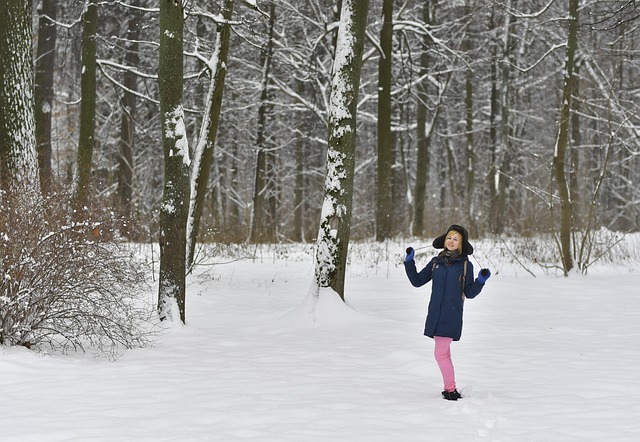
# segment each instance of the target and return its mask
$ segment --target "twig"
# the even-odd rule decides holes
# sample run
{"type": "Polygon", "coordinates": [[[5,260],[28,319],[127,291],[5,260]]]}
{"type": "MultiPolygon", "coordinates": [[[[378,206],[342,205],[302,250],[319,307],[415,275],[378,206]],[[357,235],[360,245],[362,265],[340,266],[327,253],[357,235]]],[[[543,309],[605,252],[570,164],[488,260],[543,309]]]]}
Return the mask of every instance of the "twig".
{"type": "Polygon", "coordinates": [[[536,275],[525,266],[518,258],[509,248],[506,243],[502,238],[501,241],[504,246],[511,255],[517,262],[521,267],[534,277],[536,277],[536,275]]]}

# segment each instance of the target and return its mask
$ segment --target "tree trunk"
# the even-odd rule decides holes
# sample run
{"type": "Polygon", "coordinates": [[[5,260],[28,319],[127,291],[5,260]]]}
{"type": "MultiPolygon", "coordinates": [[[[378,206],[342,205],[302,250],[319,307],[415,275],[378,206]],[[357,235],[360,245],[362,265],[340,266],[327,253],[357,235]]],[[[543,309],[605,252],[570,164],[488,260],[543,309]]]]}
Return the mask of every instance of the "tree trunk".
{"type": "Polygon", "coordinates": [[[189,222],[187,226],[187,238],[188,242],[187,255],[187,266],[192,267],[197,237],[199,232],[205,197],[212,163],[215,144],[220,117],[231,29],[230,21],[232,17],[233,7],[233,0],[225,0],[222,13],[223,21],[217,25],[216,36],[217,45],[211,60],[216,60],[216,65],[210,67],[214,70],[210,72],[211,78],[207,101],[197,146],[194,152],[194,159],[192,167],[191,186],[191,195],[189,211],[189,222]]]}
{"type": "Polygon", "coordinates": [[[53,105],[53,86],[55,66],[56,26],[54,22],[56,18],[56,0],[42,0],[42,8],[39,12],[38,43],[35,67],[35,114],[37,147],[41,192],[45,194],[49,193],[52,177],[51,157],[52,153],[51,138],[51,117],[53,105]]]}
{"type": "Polygon", "coordinates": [[[82,19],[83,26],[82,43],[81,103],[80,110],[80,132],[77,161],[77,179],[75,195],[75,208],[79,213],[89,202],[89,197],[91,180],[92,160],[95,141],[96,85],[96,36],[98,13],[97,4],[92,0],[87,0],[86,7],[82,19]]]}
{"type": "MultiPolygon", "coordinates": [[[[466,198],[465,202],[466,210],[466,214],[469,220],[469,231],[472,236],[476,236],[478,232],[477,224],[475,218],[474,196],[475,190],[475,164],[473,110],[473,89],[474,75],[471,66],[467,65],[465,73],[465,98],[466,120],[466,187],[465,192],[466,198]]],[[[470,20],[465,32],[463,47],[470,64],[471,63],[473,46],[471,31],[471,27],[474,21],[470,20]]],[[[464,9],[466,17],[471,15],[471,7],[468,0],[466,0],[464,9]]]]}
{"type": "Polygon", "coordinates": [[[32,4],[30,0],[3,0],[0,4],[0,176],[2,180],[2,189],[11,193],[28,192],[32,195],[38,195],[39,183],[35,131],[35,114],[33,96],[33,66],[31,32],[32,4]]]}
{"type": "Polygon", "coordinates": [[[566,62],[564,71],[563,90],[559,121],[559,128],[553,158],[553,173],[557,184],[561,207],[560,234],[560,244],[563,268],[566,275],[573,267],[573,260],[571,246],[572,212],[569,190],[565,173],[565,160],[568,142],[568,137],[570,122],[573,79],[574,57],[577,45],[578,5],[578,0],[569,0],[569,28],[567,41],[566,62]]]}
{"type": "MultiPolygon", "coordinates": [[[[491,160],[487,176],[487,185],[489,197],[489,228],[492,233],[496,233],[496,217],[495,213],[498,191],[497,191],[499,177],[497,163],[499,150],[497,132],[497,125],[499,108],[498,89],[498,78],[497,69],[498,59],[497,50],[498,46],[495,42],[491,47],[490,76],[491,89],[490,94],[489,136],[489,144],[491,151],[491,160]]],[[[491,7],[491,13],[489,21],[489,29],[493,32],[497,32],[498,29],[495,22],[497,5],[493,4],[491,7]]]]}
{"type": "Polygon", "coordinates": [[[572,217],[574,229],[582,229],[583,224],[586,220],[583,219],[583,197],[581,191],[581,184],[579,179],[580,165],[580,147],[582,143],[582,129],[580,123],[579,76],[578,71],[579,67],[576,63],[574,67],[575,74],[573,78],[572,97],[572,107],[573,111],[571,115],[571,142],[569,146],[570,152],[570,160],[571,168],[569,174],[569,195],[572,207],[572,217]]]}
{"type": "MultiPolygon", "coordinates": [[[[117,191],[120,209],[125,217],[131,217],[132,190],[133,186],[133,149],[135,130],[135,121],[137,78],[133,72],[126,70],[124,74],[123,82],[125,89],[121,100],[122,110],[119,145],[119,153],[117,167],[117,191]]],[[[125,60],[124,65],[133,68],[137,68],[139,63],[138,43],[141,23],[140,18],[141,13],[138,8],[141,0],[132,0],[132,7],[128,13],[129,17],[127,35],[125,60]]]]}
{"type": "MultiPolygon", "coordinates": [[[[513,157],[510,140],[511,132],[510,110],[509,106],[511,92],[510,88],[511,66],[513,62],[511,29],[513,22],[510,14],[506,14],[502,34],[502,58],[509,61],[505,63],[500,63],[501,68],[499,86],[497,75],[494,81],[496,91],[495,102],[492,101],[492,115],[496,118],[498,111],[500,115],[500,135],[495,141],[492,157],[496,168],[490,172],[490,184],[495,190],[495,197],[491,199],[490,219],[491,231],[498,234],[503,232],[505,225],[505,216],[504,212],[507,204],[507,182],[513,157]],[[501,108],[497,102],[503,103],[501,108]],[[496,114],[494,115],[494,105],[496,114]]],[[[506,8],[511,8],[511,2],[507,2],[506,8]]]]}
{"type": "Polygon", "coordinates": [[[182,105],[183,59],[183,31],[184,23],[182,2],[164,1],[160,1],[160,48],[158,77],[160,100],[160,116],[162,124],[162,139],[165,165],[164,174],[164,190],[160,214],[160,259],[158,309],[159,318],[185,322],[186,227],[189,205],[189,153],[182,105]]]}
{"type": "Polygon", "coordinates": [[[342,5],[331,84],[327,160],[327,170],[324,189],[324,197],[315,254],[315,280],[318,288],[331,288],[344,300],[344,287],[351,222],[354,173],[356,133],[356,118],[363,48],[368,8],[368,0],[343,0],[342,5]]]}
{"type": "Polygon", "coordinates": [[[377,126],[378,132],[377,187],[376,234],[376,241],[382,241],[389,239],[392,234],[392,213],[393,209],[392,192],[392,186],[393,140],[391,130],[391,86],[392,64],[393,12],[393,0],[383,0],[383,23],[380,35],[380,45],[382,52],[379,59],[378,80],[378,119],[377,126]]]}
{"type": "MultiPolygon", "coordinates": [[[[416,176],[414,196],[414,206],[412,228],[412,234],[416,236],[425,235],[424,212],[428,199],[427,185],[429,181],[430,165],[430,154],[431,138],[441,111],[442,100],[448,88],[452,74],[450,72],[443,81],[442,87],[438,90],[432,114],[429,118],[427,105],[429,98],[427,88],[428,81],[427,76],[431,67],[431,60],[429,53],[434,44],[431,35],[427,33],[423,39],[423,46],[420,61],[420,81],[417,86],[417,96],[418,96],[416,121],[417,125],[417,147],[416,176]]],[[[431,13],[432,1],[426,0],[423,6],[423,19],[426,25],[430,26],[433,20],[431,13]]]]}
{"type": "Polygon", "coordinates": [[[266,45],[263,49],[261,93],[258,114],[256,145],[257,150],[254,185],[253,205],[251,229],[251,242],[274,241],[270,227],[272,220],[265,213],[270,211],[266,203],[268,197],[272,190],[273,178],[269,172],[273,166],[268,160],[265,131],[268,112],[270,108],[269,95],[270,72],[272,59],[274,42],[273,38],[275,18],[275,5],[272,1],[270,5],[268,39],[266,45]]]}
{"type": "MultiPolygon", "coordinates": [[[[299,135],[296,140],[294,149],[295,153],[295,181],[293,209],[294,228],[292,233],[291,240],[295,242],[300,242],[304,241],[304,225],[303,221],[304,209],[304,197],[305,193],[304,189],[305,155],[303,138],[299,135]]],[[[304,83],[301,81],[297,81],[297,92],[302,96],[304,92],[304,83]]],[[[302,115],[301,116],[298,125],[300,132],[304,133],[305,122],[302,115]]]]}

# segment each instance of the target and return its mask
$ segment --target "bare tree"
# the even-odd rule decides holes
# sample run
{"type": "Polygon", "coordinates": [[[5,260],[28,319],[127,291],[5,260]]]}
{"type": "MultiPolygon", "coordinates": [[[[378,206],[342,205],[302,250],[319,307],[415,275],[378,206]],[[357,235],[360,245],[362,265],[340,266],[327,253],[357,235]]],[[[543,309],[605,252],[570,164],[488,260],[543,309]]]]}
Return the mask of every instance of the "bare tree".
{"type": "Polygon", "coordinates": [[[194,254],[197,237],[199,232],[206,191],[213,158],[213,154],[220,117],[224,87],[231,29],[231,21],[233,10],[233,0],[225,0],[222,8],[222,21],[218,22],[214,41],[215,46],[211,57],[206,63],[210,77],[210,81],[200,134],[194,151],[191,176],[191,195],[189,211],[189,222],[187,226],[187,239],[188,243],[186,263],[190,267],[193,263],[194,254]]]}
{"type": "Polygon", "coordinates": [[[578,0],[569,0],[569,18],[562,98],[559,120],[559,128],[553,155],[553,173],[558,189],[561,207],[560,224],[560,245],[563,268],[566,275],[573,267],[573,260],[571,246],[572,211],[569,190],[565,173],[565,159],[567,150],[571,111],[572,90],[574,83],[574,71],[575,55],[577,44],[578,16],[578,0]]]}

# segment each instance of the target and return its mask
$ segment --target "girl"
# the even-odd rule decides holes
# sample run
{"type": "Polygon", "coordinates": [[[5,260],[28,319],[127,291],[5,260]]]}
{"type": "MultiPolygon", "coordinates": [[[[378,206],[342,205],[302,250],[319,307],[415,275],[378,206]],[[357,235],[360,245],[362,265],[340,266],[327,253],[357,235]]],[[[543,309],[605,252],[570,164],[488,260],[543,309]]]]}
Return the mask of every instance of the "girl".
{"type": "Polygon", "coordinates": [[[468,241],[468,234],[466,228],[453,224],[446,233],[433,241],[433,248],[444,250],[432,259],[421,271],[417,272],[414,257],[415,250],[411,247],[407,248],[404,262],[406,273],[412,285],[418,288],[433,280],[424,333],[435,341],[434,355],[442,374],[444,385],[443,398],[455,401],[462,397],[456,388],[454,370],[450,350],[450,342],[459,340],[461,336],[464,298],[474,298],[480,293],[491,273],[488,269],[482,269],[475,281],[472,263],[467,259],[473,252],[473,247],[468,241]]]}

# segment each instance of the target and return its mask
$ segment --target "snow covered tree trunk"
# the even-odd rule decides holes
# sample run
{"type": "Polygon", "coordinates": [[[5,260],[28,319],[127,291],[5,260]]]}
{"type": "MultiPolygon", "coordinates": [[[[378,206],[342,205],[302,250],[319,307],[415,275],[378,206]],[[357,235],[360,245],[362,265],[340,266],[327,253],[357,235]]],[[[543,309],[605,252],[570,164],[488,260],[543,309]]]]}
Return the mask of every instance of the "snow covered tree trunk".
{"type": "Polygon", "coordinates": [[[98,13],[98,5],[92,0],[87,0],[82,19],[83,24],[82,45],[81,101],[80,110],[80,131],[77,161],[77,180],[75,194],[75,207],[79,211],[88,204],[91,180],[92,159],[95,141],[96,84],[96,36],[98,13]]]}
{"type": "Polygon", "coordinates": [[[376,241],[383,241],[390,238],[392,234],[392,222],[393,200],[392,195],[393,177],[392,173],[393,157],[393,139],[391,131],[391,94],[392,60],[393,18],[393,0],[383,0],[383,23],[380,34],[380,46],[382,50],[379,61],[378,72],[378,121],[377,125],[378,133],[377,184],[376,231],[376,241]]]}
{"type": "Polygon", "coordinates": [[[318,288],[332,288],[344,301],[344,287],[352,210],[356,133],[356,117],[363,47],[368,9],[368,0],[343,0],[331,81],[328,136],[327,169],[324,187],[324,195],[315,255],[315,280],[318,288]]]}
{"type": "Polygon", "coordinates": [[[32,195],[37,194],[39,189],[35,129],[34,88],[31,27],[32,13],[32,0],[3,0],[0,4],[0,176],[2,180],[2,189],[14,193],[28,192],[32,195]]]}
{"type": "Polygon", "coordinates": [[[164,155],[164,190],[160,213],[160,258],[158,312],[161,319],[185,322],[186,237],[186,229],[190,197],[189,166],[190,162],[182,102],[183,88],[183,35],[184,21],[182,1],[162,0],[160,4],[160,48],[158,77],[160,98],[160,117],[162,125],[162,139],[164,155]]]}
{"type": "Polygon", "coordinates": [[[35,66],[35,109],[36,133],[41,192],[45,194],[49,193],[52,177],[51,157],[52,153],[51,138],[51,120],[54,91],[53,87],[55,66],[55,54],[57,33],[54,21],[56,17],[56,0],[42,0],[42,8],[39,12],[38,42],[35,66]]]}
{"type": "Polygon", "coordinates": [[[569,28],[567,40],[562,99],[559,120],[559,128],[553,158],[553,173],[557,184],[561,207],[560,234],[560,248],[564,272],[568,273],[573,267],[571,244],[572,212],[569,190],[565,173],[565,160],[568,141],[569,128],[571,117],[571,102],[573,81],[574,59],[577,46],[578,10],[578,0],[569,0],[569,28]]]}
{"type": "Polygon", "coordinates": [[[224,20],[217,24],[216,39],[216,47],[210,61],[209,67],[211,79],[201,130],[196,148],[194,152],[191,181],[191,193],[187,231],[188,246],[187,251],[187,266],[192,267],[196,242],[199,230],[209,176],[211,167],[221,108],[231,29],[230,21],[232,17],[233,7],[233,0],[225,0],[222,13],[224,20]]]}

